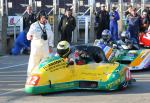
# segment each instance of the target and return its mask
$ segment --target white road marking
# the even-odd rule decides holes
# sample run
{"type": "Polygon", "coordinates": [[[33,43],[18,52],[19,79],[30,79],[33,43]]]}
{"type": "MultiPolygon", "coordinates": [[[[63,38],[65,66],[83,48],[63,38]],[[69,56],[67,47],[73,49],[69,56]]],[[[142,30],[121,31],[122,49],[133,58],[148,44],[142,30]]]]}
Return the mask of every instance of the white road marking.
{"type": "Polygon", "coordinates": [[[12,75],[8,75],[4,74],[3,76],[1,73],[0,77],[27,77],[27,75],[17,75],[19,74],[12,75]]]}
{"type": "Polygon", "coordinates": [[[10,89],[7,88],[5,89],[1,89],[1,91],[13,91],[15,89],[13,88],[8,88],[10,89]]]}
{"type": "Polygon", "coordinates": [[[24,64],[12,65],[13,66],[1,67],[0,70],[11,68],[9,69],[13,69],[13,67],[24,66],[22,65],[27,65],[29,63],[24,63],[24,64]]]}
{"type": "Polygon", "coordinates": [[[23,85],[24,87],[24,84],[20,83],[22,84],[18,84],[14,83],[16,84],[7,84],[8,86],[12,85],[13,87],[13,85],[18,86],[22,86],[23,85]]]}
{"type": "MultiPolygon", "coordinates": [[[[26,73],[27,71],[28,70],[22,71],[13,71],[15,70],[11,71],[11,74],[16,73],[26,73]]],[[[10,73],[10,71],[0,71],[0,75],[3,74],[10,73]]]]}
{"type": "MultiPolygon", "coordinates": [[[[14,93],[21,91],[24,91],[24,88],[16,89],[12,89],[9,88],[5,90],[10,90],[8,92],[0,93],[0,96],[2,96],[14,93]]],[[[12,67],[17,67],[26,65],[29,63],[22,63],[24,64],[10,65],[12,66],[1,67],[0,70],[7,69],[15,69],[12,67]]],[[[0,81],[2,83],[8,82],[12,82],[17,83],[17,84],[7,84],[10,85],[24,85],[22,84],[18,84],[20,82],[21,83],[22,81],[0,81]]],[[[0,57],[1,58],[5,58],[10,56],[4,56],[0,57]]],[[[0,72],[1,73],[9,73],[7,72],[0,72]]],[[[20,76],[27,76],[25,75],[17,75],[20,76]]],[[[11,72],[15,73],[15,71],[10,72],[13,73],[11,72]]],[[[25,72],[27,71],[22,71],[25,72]]],[[[14,75],[9,75],[12,76],[14,75]]],[[[17,71],[16,70],[16,72],[17,72],[17,71]]],[[[5,76],[6,76],[6,75],[5,74],[5,76]]]]}
{"type": "Polygon", "coordinates": [[[23,91],[25,89],[23,88],[19,88],[21,89],[16,89],[8,92],[2,93],[1,92],[0,96],[2,96],[13,93],[20,91],[23,91]]]}
{"type": "Polygon", "coordinates": [[[10,56],[1,56],[0,58],[5,58],[10,56]]]}
{"type": "Polygon", "coordinates": [[[11,83],[9,82],[14,83],[24,83],[24,81],[23,80],[19,81],[18,80],[16,81],[0,81],[0,83],[11,83]]]}

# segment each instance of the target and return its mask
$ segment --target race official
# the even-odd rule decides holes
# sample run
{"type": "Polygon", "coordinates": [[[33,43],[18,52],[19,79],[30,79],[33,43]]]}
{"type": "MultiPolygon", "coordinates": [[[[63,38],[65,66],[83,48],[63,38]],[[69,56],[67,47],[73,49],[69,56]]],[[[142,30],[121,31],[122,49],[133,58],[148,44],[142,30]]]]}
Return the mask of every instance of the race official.
{"type": "Polygon", "coordinates": [[[118,34],[118,21],[120,18],[118,11],[115,9],[117,9],[114,5],[112,8],[112,11],[109,13],[110,17],[109,29],[110,29],[112,36],[112,40],[115,41],[119,39],[118,34]]]}
{"type": "Polygon", "coordinates": [[[36,68],[42,59],[47,57],[49,53],[50,50],[51,52],[53,45],[54,47],[53,41],[54,43],[54,35],[51,29],[51,27],[47,20],[47,16],[45,11],[43,10],[42,10],[38,13],[37,17],[37,21],[31,25],[28,33],[27,34],[27,39],[30,40],[31,40],[31,51],[29,60],[28,69],[27,71],[29,76],[31,72],[35,69],[36,69],[36,68]]]}
{"type": "Polygon", "coordinates": [[[73,32],[76,26],[76,21],[74,17],[72,15],[71,9],[69,8],[67,8],[65,14],[66,15],[63,15],[60,21],[58,29],[61,34],[61,41],[65,40],[69,42],[70,44],[71,42],[72,36],[72,32],[73,32]]]}

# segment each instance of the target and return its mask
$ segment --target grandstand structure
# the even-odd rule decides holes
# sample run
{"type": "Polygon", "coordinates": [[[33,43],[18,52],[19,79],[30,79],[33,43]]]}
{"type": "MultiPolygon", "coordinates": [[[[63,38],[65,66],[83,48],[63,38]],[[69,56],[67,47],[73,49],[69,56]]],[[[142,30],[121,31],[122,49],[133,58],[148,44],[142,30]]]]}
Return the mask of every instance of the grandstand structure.
{"type": "MultiPolygon", "coordinates": [[[[25,9],[26,5],[30,4],[29,3],[29,0],[8,0],[8,15],[15,15],[23,13],[25,9]]],[[[50,8],[46,6],[49,5],[53,5],[53,0],[32,0],[35,1],[36,9],[36,11],[38,11],[42,8],[47,9],[45,10],[50,11],[50,8]]],[[[59,8],[63,8],[61,9],[65,8],[70,4],[72,4],[73,0],[59,0],[59,8]]],[[[139,3],[143,0],[123,0],[123,2],[128,3],[132,3],[130,2],[134,1],[138,4],[141,4],[139,3]]],[[[82,7],[81,5],[79,10],[82,12],[86,11],[87,7],[83,6],[82,7]]],[[[106,0],[95,0],[95,2],[99,4],[99,3],[101,4],[106,2],[106,0]]],[[[82,5],[87,5],[89,0],[77,0],[80,1],[84,4],[82,5]]],[[[112,4],[113,3],[118,3],[119,0],[110,0],[112,4]]],[[[145,2],[150,2],[149,0],[145,0],[145,2]]]]}

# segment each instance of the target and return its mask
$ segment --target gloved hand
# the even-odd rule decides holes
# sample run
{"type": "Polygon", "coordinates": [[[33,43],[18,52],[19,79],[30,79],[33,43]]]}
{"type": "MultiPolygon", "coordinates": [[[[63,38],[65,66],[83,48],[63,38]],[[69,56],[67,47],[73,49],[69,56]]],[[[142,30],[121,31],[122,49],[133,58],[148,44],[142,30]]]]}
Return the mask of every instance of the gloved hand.
{"type": "Polygon", "coordinates": [[[79,53],[80,57],[85,58],[89,57],[88,56],[87,52],[85,51],[79,51],[79,53]]]}

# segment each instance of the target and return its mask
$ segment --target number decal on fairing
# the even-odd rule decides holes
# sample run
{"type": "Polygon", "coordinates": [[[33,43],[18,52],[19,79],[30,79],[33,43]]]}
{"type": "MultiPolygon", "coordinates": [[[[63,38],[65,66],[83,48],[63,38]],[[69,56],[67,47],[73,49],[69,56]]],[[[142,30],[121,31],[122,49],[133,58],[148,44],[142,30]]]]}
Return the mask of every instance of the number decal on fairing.
{"type": "Polygon", "coordinates": [[[31,76],[29,77],[28,78],[26,84],[29,85],[37,85],[38,82],[40,78],[38,77],[40,76],[31,76]]]}

